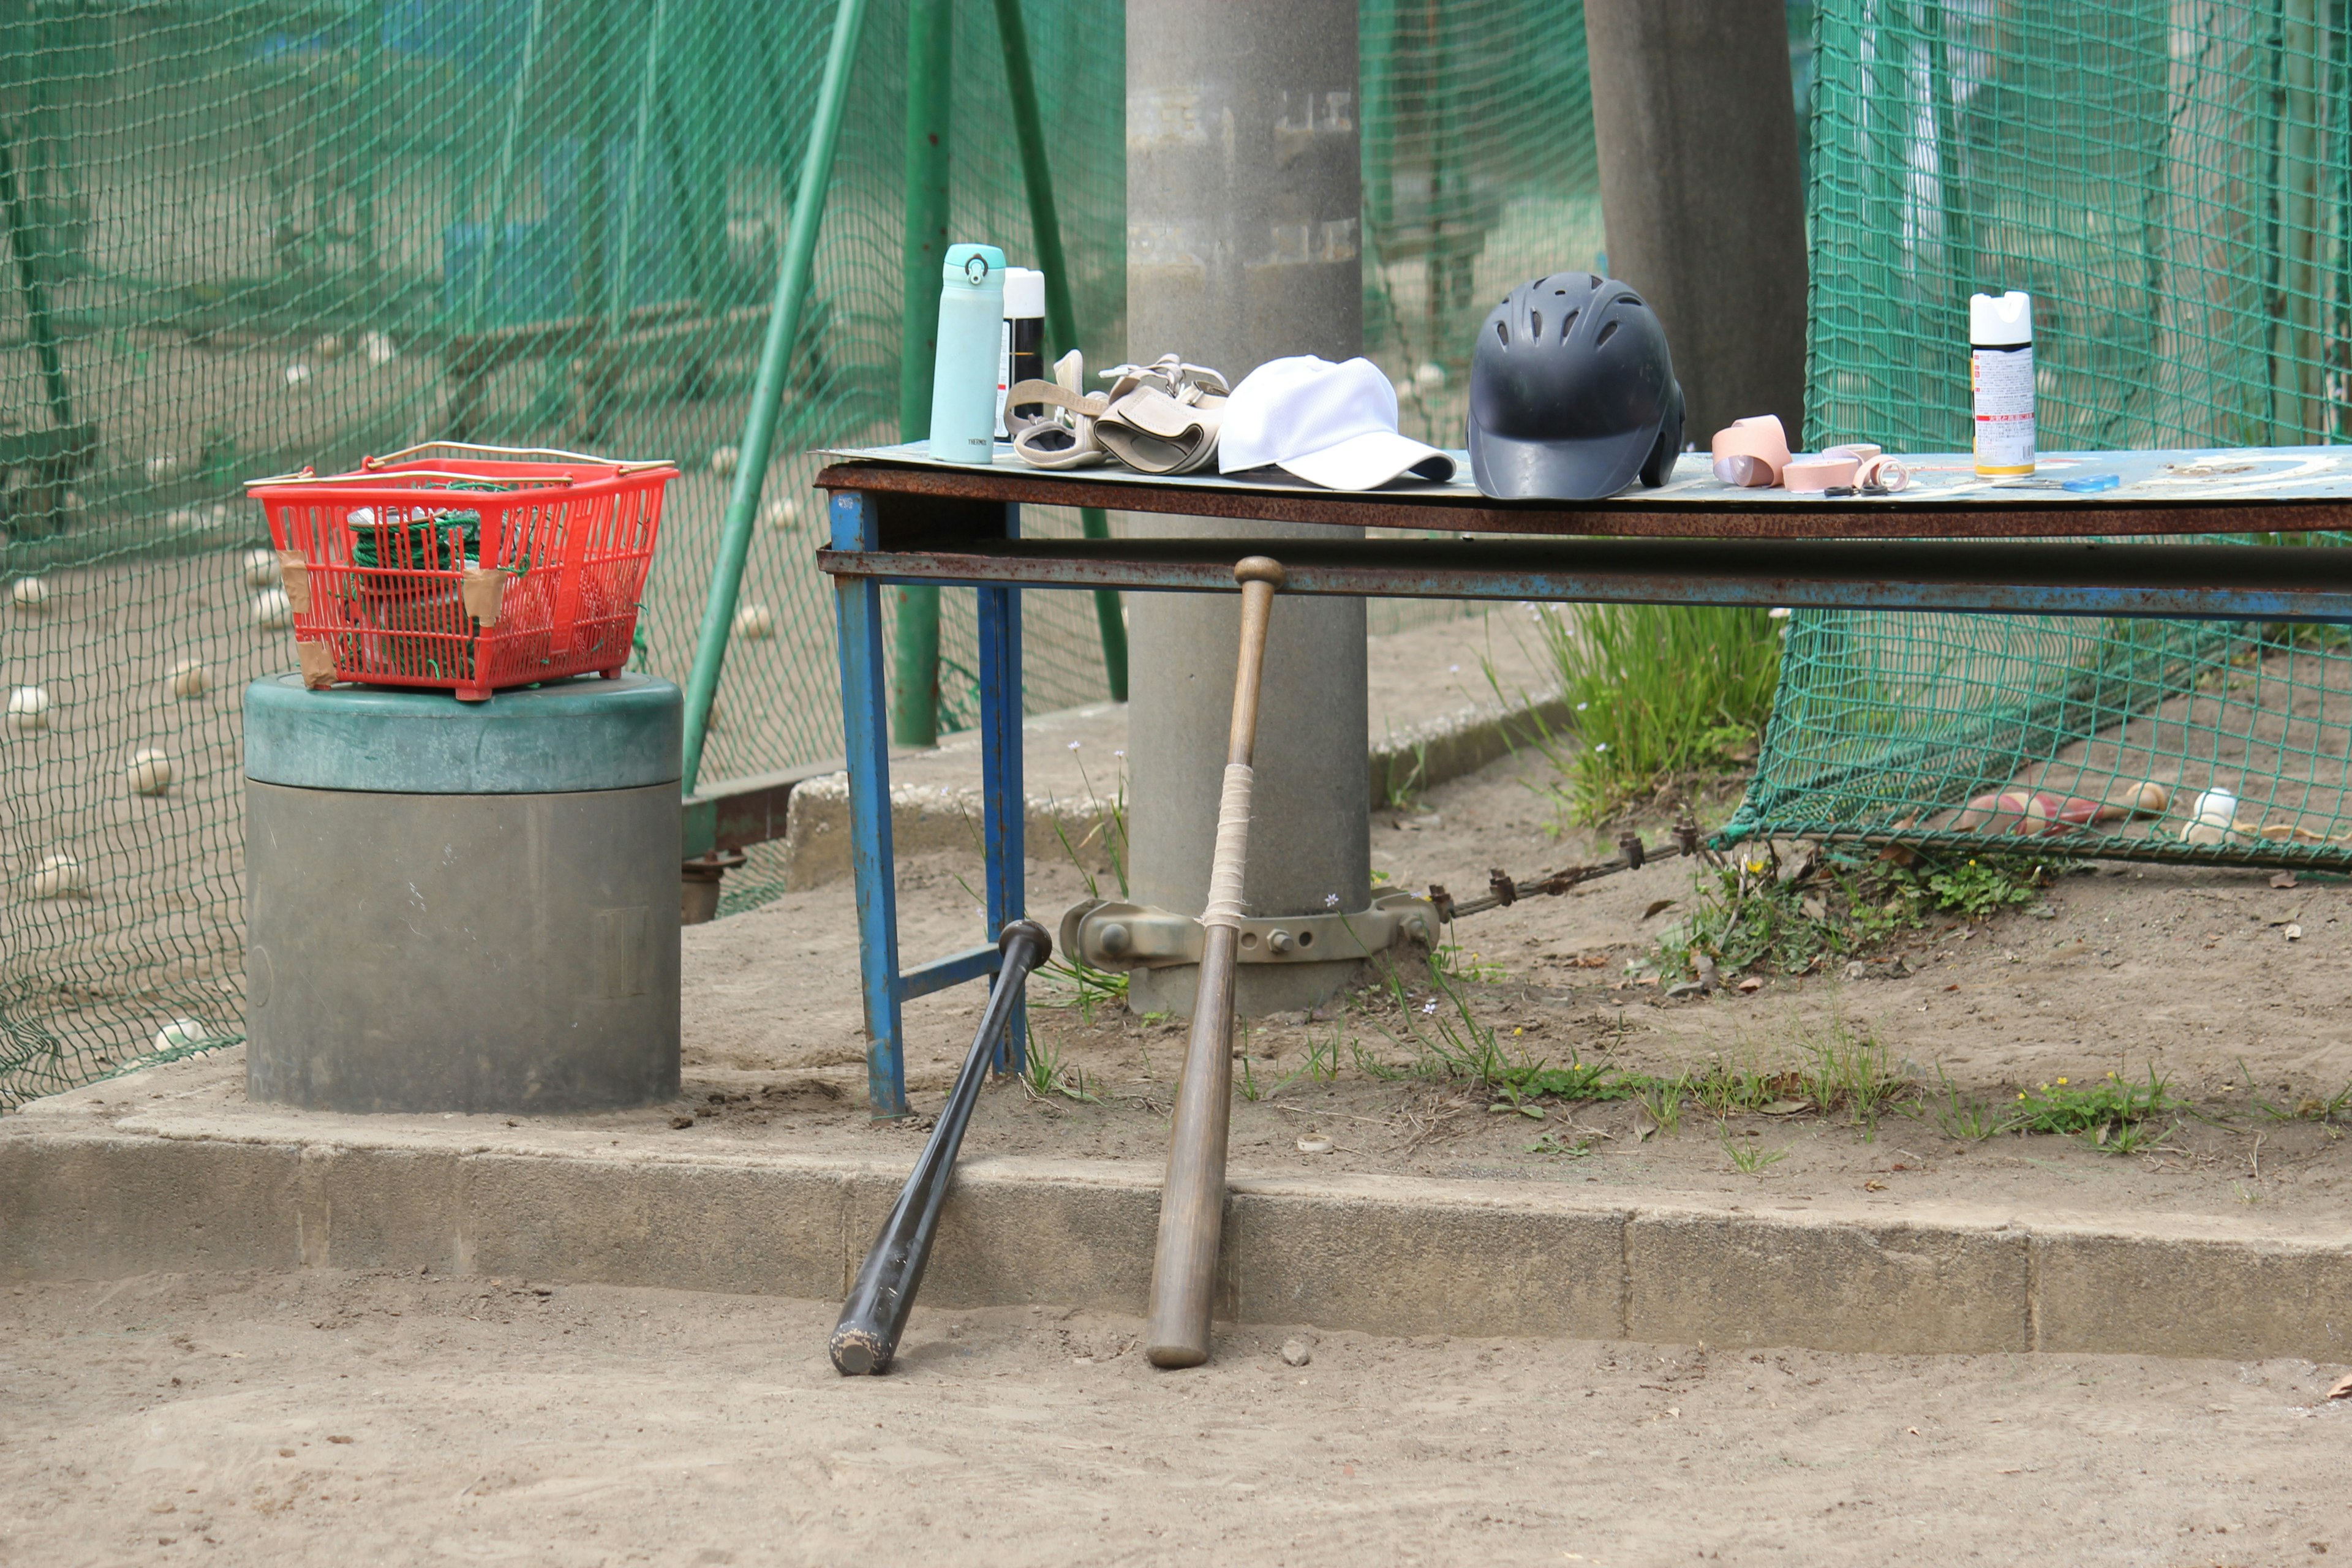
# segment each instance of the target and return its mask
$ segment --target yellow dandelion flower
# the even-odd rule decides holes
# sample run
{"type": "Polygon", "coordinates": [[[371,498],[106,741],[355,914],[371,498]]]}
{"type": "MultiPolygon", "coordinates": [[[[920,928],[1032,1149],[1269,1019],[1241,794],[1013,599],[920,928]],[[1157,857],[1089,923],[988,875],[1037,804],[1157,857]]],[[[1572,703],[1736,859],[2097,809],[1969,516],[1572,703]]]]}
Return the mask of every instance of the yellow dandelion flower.
{"type": "Polygon", "coordinates": [[[2065,1077],[2061,1077],[2056,1079],[2057,1085],[2063,1087],[2069,1083],[2069,1079],[2065,1077]]]}

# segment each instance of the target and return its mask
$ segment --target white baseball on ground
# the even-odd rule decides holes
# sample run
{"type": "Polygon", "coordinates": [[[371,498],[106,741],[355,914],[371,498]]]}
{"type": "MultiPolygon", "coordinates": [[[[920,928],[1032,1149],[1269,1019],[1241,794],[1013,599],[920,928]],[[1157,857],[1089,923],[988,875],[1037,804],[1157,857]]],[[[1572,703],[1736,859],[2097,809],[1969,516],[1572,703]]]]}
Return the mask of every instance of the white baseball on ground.
{"type": "Polygon", "coordinates": [[[87,876],[80,863],[72,855],[60,853],[46,857],[32,879],[33,893],[37,899],[53,900],[79,895],[87,892],[87,876]]]}
{"type": "Polygon", "coordinates": [[[46,729],[48,723],[47,715],[51,703],[47,693],[40,686],[21,686],[12,689],[7,702],[6,716],[9,729],[20,733],[31,733],[46,729]]]}
{"type": "Polygon", "coordinates": [[[172,759],[163,750],[142,749],[134,753],[126,771],[131,785],[136,794],[152,796],[163,795],[173,782],[174,773],[172,759]]]}

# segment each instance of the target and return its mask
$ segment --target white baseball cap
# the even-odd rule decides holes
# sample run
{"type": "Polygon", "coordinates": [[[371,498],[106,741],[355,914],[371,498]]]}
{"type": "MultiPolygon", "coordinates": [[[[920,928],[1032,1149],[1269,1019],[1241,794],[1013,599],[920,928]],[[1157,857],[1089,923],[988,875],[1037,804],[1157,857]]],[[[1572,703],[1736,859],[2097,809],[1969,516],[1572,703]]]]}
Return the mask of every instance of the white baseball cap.
{"type": "Polygon", "coordinates": [[[1338,364],[1312,355],[1271,360],[1245,375],[1225,404],[1219,440],[1219,471],[1230,474],[1274,463],[1308,482],[1337,489],[1367,491],[1407,476],[1439,483],[1454,479],[1455,463],[1444,451],[1400,435],[1396,390],[1378,367],[1361,356],[1338,364]]]}

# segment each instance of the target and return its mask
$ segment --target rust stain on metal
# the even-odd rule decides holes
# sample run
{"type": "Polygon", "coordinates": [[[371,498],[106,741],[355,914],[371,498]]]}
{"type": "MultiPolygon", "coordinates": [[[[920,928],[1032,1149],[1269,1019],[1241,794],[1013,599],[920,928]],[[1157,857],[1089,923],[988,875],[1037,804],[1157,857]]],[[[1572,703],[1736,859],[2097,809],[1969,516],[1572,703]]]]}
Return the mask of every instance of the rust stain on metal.
{"type": "Polygon", "coordinates": [[[991,469],[947,470],[876,463],[830,465],[815,477],[815,488],[942,499],[1106,509],[1316,525],[1559,536],[1786,540],[2010,539],[2261,531],[2303,532],[2352,528],[2352,500],[2242,501],[2229,504],[2124,504],[2060,508],[1976,499],[1953,501],[1740,510],[1717,503],[1643,505],[1637,499],[1580,508],[1502,505],[1474,497],[1347,494],[1317,495],[1231,488],[1171,487],[991,469]]]}

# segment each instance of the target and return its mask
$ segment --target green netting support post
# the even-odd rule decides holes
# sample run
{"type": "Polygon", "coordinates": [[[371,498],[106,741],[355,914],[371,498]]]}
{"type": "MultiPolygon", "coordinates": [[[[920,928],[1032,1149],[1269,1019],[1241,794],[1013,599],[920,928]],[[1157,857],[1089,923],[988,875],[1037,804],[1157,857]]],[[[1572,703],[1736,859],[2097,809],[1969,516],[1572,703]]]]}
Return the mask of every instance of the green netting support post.
{"type": "MultiPolygon", "coordinates": [[[[1065,352],[1076,345],[1077,334],[1056,205],[1020,0],[995,0],[1009,90],[1031,210],[1034,240],[1045,282],[1048,329],[1055,348],[1065,352]]],[[[1125,624],[1117,590],[1097,590],[1094,595],[1109,695],[1115,700],[1125,701],[1128,694],[1128,662],[1125,624]]],[[[1108,518],[1102,508],[1082,509],[1082,531],[1090,539],[1108,538],[1108,518]]]]}
{"type": "Polygon", "coordinates": [[[631,148],[616,259],[607,273],[606,331],[616,338],[624,327],[630,304],[648,140],[652,132],[656,101],[662,71],[662,51],[667,21],[667,0],[654,0],[643,56],[638,95],[634,116],[631,148]]]}
{"type": "Polygon", "coordinates": [[[796,340],[812,277],[814,254],[845,106],[848,81],[867,8],[866,0],[839,0],[816,110],[794,199],[784,251],[744,430],[686,700],[681,789],[689,795],[697,786],[709,714],[723,665],[782,398],[791,348],[796,340]]]}
{"type": "Polygon", "coordinates": [[[1396,35],[1399,24],[1394,0],[1366,0],[1360,10],[1360,84],[1361,98],[1362,224],[1367,231],[1385,233],[1393,213],[1394,64],[1396,35]]]}
{"type": "Polygon", "coordinates": [[[49,309],[41,267],[42,261],[9,146],[4,137],[0,139],[0,205],[4,205],[11,247],[16,258],[29,335],[33,342],[54,425],[62,430],[73,424],[70,394],[49,309]]]}
{"type": "MultiPolygon", "coordinates": [[[[909,0],[905,153],[905,219],[899,415],[901,440],[926,439],[929,425],[940,280],[950,218],[950,121],[952,84],[952,0],[909,0]]],[[[931,746],[938,739],[940,590],[935,585],[909,585],[885,590],[894,601],[891,719],[892,739],[902,746],[931,746]]]]}

